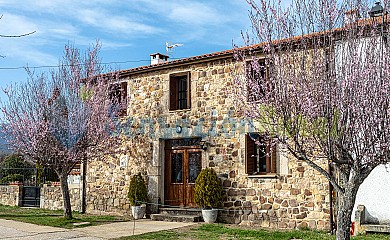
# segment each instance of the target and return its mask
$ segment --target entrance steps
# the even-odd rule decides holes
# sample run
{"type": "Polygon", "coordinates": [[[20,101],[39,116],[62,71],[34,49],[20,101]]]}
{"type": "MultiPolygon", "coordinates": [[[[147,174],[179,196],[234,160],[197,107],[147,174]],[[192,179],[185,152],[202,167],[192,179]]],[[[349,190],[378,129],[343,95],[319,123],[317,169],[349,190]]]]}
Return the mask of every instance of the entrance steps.
{"type": "Polygon", "coordinates": [[[199,222],[203,221],[203,219],[201,215],[201,209],[172,207],[168,208],[160,208],[160,213],[158,214],[150,214],[151,220],[158,221],[180,222],[199,222]]]}
{"type": "Polygon", "coordinates": [[[390,226],[382,224],[383,225],[377,224],[362,224],[361,226],[364,231],[367,232],[384,233],[390,233],[390,226]]]}
{"type": "Polygon", "coordinates": [[[354,235],[366,234],[367,232],[376,233],[390,233],[390,224],[382,224],[370,222],[366,218],[367,211],[364,205],[358,205],[357,209],[355,212],[355,220],[353,224],[353,229],[354,235]]]}

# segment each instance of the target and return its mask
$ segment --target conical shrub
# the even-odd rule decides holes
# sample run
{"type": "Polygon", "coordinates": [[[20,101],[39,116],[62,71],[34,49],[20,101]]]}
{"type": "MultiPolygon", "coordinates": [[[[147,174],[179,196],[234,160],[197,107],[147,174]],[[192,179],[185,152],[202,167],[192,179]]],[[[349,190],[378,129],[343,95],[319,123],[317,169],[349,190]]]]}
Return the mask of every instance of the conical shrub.
{"type": "Polygon", "coordinates": [[[142,204],[147,202],[148,198],[147,197],[147,189],[146,184],[141,174],[142,173],[139,173],[131,177],[128,195],[129,200],[131,205],[134,206],[138,206],[142,204]]]}
{"type": "Polygon", "coordinates": [[[214,169],[208,168],[204,168],[200,173],[197,178],[195,183],[194,196],[194,200],[196,204],[203,208],[216,208],[221,206],[222,200],[222,186],[221,181],[218,177],[214,169]]]}

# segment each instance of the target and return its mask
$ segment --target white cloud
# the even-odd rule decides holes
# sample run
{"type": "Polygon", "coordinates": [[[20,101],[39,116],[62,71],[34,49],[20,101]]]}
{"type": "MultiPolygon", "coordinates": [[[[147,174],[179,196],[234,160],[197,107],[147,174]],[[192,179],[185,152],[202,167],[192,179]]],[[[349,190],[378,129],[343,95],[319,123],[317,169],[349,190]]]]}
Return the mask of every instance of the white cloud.
{"type": "Polygon", "coordinates": [[[207,5],[200,3],[188,3],[184,5],[178,4],[173,5],[169,12],[168,17],[173,21],[180,23],[196,25],[213,25],[220,24],[226,22],[226,18],[223,17],[223,15],[219,13],[211,7],[207,5]]]}
{"type": "MultiPolygon", "coordinates": [[[[202,44],[225,46],[229,47],[233,38],[237,38],[240,34],[237,28],[247,18],[246,11],[247,7],[245,1],[239,0],[223,0],[215,1],[193,0],[112,0],[108,1],[104,0],[83,1],[75,0],[50,0],[28,1],[14,1],[0,0],[0,9],[6,10],[4,18],[11,14],[16,17],[19,21],[14,20],[7,30],[18,29],[21,33],[31,29],[38,31],[34,36],[22,41],[24,45],[19,41],[17,47],[8,42],[0,46],[0,54],[3,47],[12,56],[20,56],[24,50],[28,52],[22,60],[36,65],[49,59],[57,59],[62,53],[63,46],[68,42],[84,47],[94,43],[96,39],[100,39],[105,49],[129,49],[135,45],[134,50],[156,48],[153,44],[161,44],[163,50],[165,41],[171,41],[185,43],[184,48],[191,46],[202,48],[202,44]],[[53,53],[54,57],[48,53],[53,53]]],[[[2,30],[2,21],[0,21],[0,34],[2,30]]]]}
{"type": "Polygon", "coordinates": [[[31,65],[37,66],[44,65],[50,65],[57,64],[58,60],[58,57],[54,56],[46,51],[36,47],[32,47],[30,44],[25,44],[25,40],[19,41],[21,40],[13,40],[13,42],[8,42],[0,47],[0,53],[6,56],[6,62],[9,58],[11,60],[18,59],[21,61],[22,67],[29,63],[31,65]]]}
{"type": "Polygon", "coordinates": [[[141,0],[133,0],[133,7],[139,11],[149,13],[150,17],[157,16],[162,19],[165,17],[171,21],[178,24],[188,24],[202,26],[206,26],[218,24],[225,22],[229,20],[226,16],[227,13],[220,12],[219,9],[222,7],[217,5],[212,1],[208,1],[207,3],[196,1],[175,0],[169,1],[141,0]]]}
{"type": "Polygon", "coordinates": [[[27,18],[23,16],[11,14],[12,13],[5,13],[0,21],[0,34],[7,35],[19,35],[28,33],[32,32],[37,29],[37,26],[33,23],[27,18]]]}
{"type": "Polygon", "coordinates": [[[68,38],[68,37],[77,35],[80,32],[78,28],[74,27],[73,25],[67,24],[63,24],[59,26],[58,24],[54,24],[47,29],[47,30],[49,34],[54,34],[51,36],[55,37],[68,38]]]}
{"type": "Polygon", "coordinates": [[[124,43],[116,42],[105,39],[100,39],[100,41],[102,44],[102,49],[114,49],[127,47],[126,48],[133,46],[133,44],[129,43],[124,43]]]}
{"type": "Polygon", "coordinates": [[[44,19],[49,19],[57,23],[59,28],[65,22],[72,22],[75,24],[83,24],[87,26],[94,27],[97,31],[110,32],[119,31],[123,33],[153,34],[162,30],[157,27],[147,24],[138,20],[135,16],[129,17],[132,14],[131,3],[126,4],[122,2],[115,3],[115,1],[88,1],[68,0],[41,0],[39,1],[28,1],[22,4],[16,2],[12,5],[8,3],[0,2],[0,5],[12,9],[16,12],[23,12],[28,14],[31,22],[40,22],[44,19]],[[121,11],[117,8],[125,8],[130,11],[121,11]]]}
{"type": "Polygon", "coordinates": [[[142,34],[152,34],[163,31],[161,29],[148,25],[136,22],[134,22],[124,17],[114,17],[106,20],[105,24],[107,29],[110,29],[111,32],[115,32],[118,31],[122,33],[133,34],[131,33],[142,34]]]}
{"type": "Polygon", "coordinates": [[[163,31],[156,27],[135,21],[125,16],[121,16],[113,15],[112,12],[109,12],[98,9],[85,9],[77,11],[75,15],[76,18],[83,23],[90,25],[96,28],[106,32],[117,32],[127,34],[152,34],[163,31]]]}
{"type": "Polygon", "coordinates": [[[224,45],[230,45],[232,39],[240,35],[240,29],[245,29],[248,21],[247,14],[248,5],[243,0],[228,0],[210,1],[192,0],[194,1],[182,0],[159,1],[153,0],[132,0],[134,9],[152,18],[158,15],[158,19],[166,30],[166,34],[160,35],[166,38],[175,39],[175,41],[202,42],[207,42],[207,44],[224,45]]]}

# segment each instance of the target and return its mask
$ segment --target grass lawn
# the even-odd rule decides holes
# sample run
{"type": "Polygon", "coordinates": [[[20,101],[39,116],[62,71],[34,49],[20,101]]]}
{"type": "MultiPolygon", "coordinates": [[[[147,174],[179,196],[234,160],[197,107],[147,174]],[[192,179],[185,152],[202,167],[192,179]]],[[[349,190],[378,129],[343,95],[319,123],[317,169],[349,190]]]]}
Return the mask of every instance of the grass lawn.
{"type": "MultiPolygon", "coordinates": [[[[198,239],[210,240],[221,239],[253,239],[276,240],[290,240],[294,239],[317,240],[334,240],[336,236],[332,236],[327,233],[307,230],[281,231],[276,231],[257,229],[246,229],[235,227],[230,225],[214,224],[204,224],[196,227],[189,227],[178,229],[145,234],[136,236],[117,238],[121,240],[148,239],[162,239],[166,240],[175,239],[189,239],[193,240],[198,239]]],[[[359,240],[390,239],[390,235],[381,235],[373,234],[371,235],[355,237],[351,239],[359,240]]]]}
{"type": "Polygon", "coordinates": [[[58,209],[58,211],[35,208],[26,208],[16,207],[10,206],[0,205],[0,218],[3,219],[13,220],[41,225],[57,227],[68,228],[82,227],[89,226],[98,225],[111,222],[115,222],[129,220],[122,217],[114,216],[97,215],[81,214],[73,211],[73,219],[68,220],[63,217],[63,211],[58,209]],[[90,222],[90,224],[77,226],[74,226],[73,223],[78,223],[81,222],[90,222]]]}
{"type": "MultiPolygon", "coordinates": [[[[335,239],[335,237],[323,232],[305,230],[283,231],[276,231],[252,228],[252,229],[232,225],[214,224],[203,224],[166,231],[163,231],[128,237],[118,238],[122,240],[131,239],[182,239],[192,239],[190,240],[203,239],[211,240],[218,239],[253,239],[276,240],[290,240],[294,239],[321,240],[335,239]]],[[[42,225],[67,228],[76,228],[72,223],[85,222],[90,222],[90,225],[81,225],[81,227],[97,225],[114,222],[129,220],[122,217],[114,216],[108,216],[73,213],[74,219],[70,220],[63,219],[63,211],[57,211],[34,208],[24,208],[0,205],[0,219],[6,219],[42,225]]],[[[390,240],[390,235],[380,234],[368,234],[370,235],[351,238],[357,240],[378,240],[376,239],[390,240]]]]}

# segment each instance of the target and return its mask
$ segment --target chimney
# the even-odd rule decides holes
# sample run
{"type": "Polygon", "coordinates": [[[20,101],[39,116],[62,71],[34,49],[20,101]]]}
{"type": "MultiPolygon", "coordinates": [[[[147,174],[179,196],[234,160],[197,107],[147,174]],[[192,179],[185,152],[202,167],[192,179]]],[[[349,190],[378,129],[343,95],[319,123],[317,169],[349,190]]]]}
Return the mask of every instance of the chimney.
{"type": "Polygon", "coordinates": [[[384,11],[384,9],[381,4],[380,1],[377,1],[374,6],[373,6],[369,12],[369,15],[372,17],[378,17],[383,15],[384,11]]]}
{"type": "Polygon", "coordinates": [[[169,56],[158,53],[153,53],[155,54],[150,54],[151,58],[151,65],[167,62],[168,62],[168,60],[169,56]]]}

